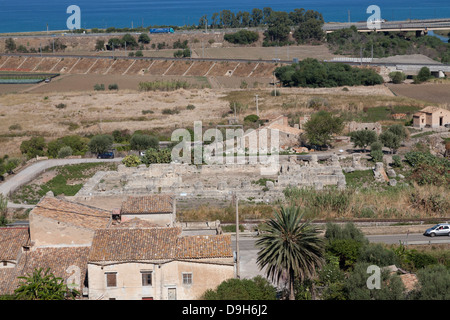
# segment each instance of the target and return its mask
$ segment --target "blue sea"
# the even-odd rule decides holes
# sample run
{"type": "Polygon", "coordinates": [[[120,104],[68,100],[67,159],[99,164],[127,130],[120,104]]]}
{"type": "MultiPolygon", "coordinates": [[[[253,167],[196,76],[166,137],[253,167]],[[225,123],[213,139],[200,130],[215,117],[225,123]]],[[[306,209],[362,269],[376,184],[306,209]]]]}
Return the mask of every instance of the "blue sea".
{"type": "Polygon", "coordinates": [[[203,0],[131,0],[127,1],[123,0],[49,0],[45,1],[27,0],[0,0],[0,33],[9,32],[38,31],[53,30],[62,30],[67,29],[67,19],[72,15],[65,12],[70,5],[77,5],[81,10],[81,28],[134,27],[142,26],[173,25],[180,26],[198,24],[200,17],[206,14],[210,18],[214,12],[219,12],[226,9],[236,13],[240,11],[250,11],[254,8],[270,7],[277,11],[291,11],[296,8],[312,9],[321,12],[326,22],[349,22],[366,21],[370,14],[366,13],[367,6],[376,5],[380,7],[382,19],[390,20],[450,18],[450,0],[411,0],[407,1],[391,0],[337,0],[296,0],[273,1],[265,0],[231,0],[225,1],[203,0]]]}

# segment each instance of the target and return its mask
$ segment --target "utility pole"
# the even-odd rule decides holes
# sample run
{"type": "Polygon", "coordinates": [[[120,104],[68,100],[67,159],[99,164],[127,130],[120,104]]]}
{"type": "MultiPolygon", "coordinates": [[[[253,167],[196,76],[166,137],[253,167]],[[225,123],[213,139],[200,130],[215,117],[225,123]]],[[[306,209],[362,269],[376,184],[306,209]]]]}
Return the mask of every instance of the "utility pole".
{"type": "Polygon", "coordinates": [[[240,255],[239,246],[239,219],[238,202],[238,198],[236,192],[234,192],[233,198],[234,198],[236,209],[236,278],[240,279],[240,262],[239,253],[240,255]]]}

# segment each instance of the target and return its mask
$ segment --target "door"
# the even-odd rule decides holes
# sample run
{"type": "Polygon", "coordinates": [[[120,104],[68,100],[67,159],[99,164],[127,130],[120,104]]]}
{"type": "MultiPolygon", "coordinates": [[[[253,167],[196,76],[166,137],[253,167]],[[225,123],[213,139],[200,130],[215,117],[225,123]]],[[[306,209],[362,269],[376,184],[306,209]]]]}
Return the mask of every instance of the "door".
{"type": "Polygon", "coordinates": [[[168,300],[176,300],[176,288],[168,288],[168,300]]]}

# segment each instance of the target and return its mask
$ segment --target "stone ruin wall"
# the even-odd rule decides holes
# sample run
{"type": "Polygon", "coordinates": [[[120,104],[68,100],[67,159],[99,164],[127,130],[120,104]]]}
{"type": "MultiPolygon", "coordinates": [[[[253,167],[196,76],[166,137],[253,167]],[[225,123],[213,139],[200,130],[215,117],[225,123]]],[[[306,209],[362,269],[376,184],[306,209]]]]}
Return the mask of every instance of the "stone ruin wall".
{"type": "Polygon", "coordinates": [[[252,165],[242,164],[201,165],[201,166],[182,164],[154,164],[147,167],[143,165],[131,169],[120,164],[117,171],[105,171],[97,172],[83,187],[74,198],[86,200],[92,197],[108,197],[128,195],[140,195],[162,193],[173,193],[179,198],[191,199],[210,198],[220,200],[231,200],[235,191],[241,200],[251,199],[256,202],[270,202],[284,199],[283,191],[287,186],[302,187],[310,187],[320,190],[327,186],[336,186],[340,189],[346,188],[345,177],[338,156],[332,156],[326,164],[319,163],[317,155],[311,155],[310,159],[306,161],[297,160],[291,156],[288,161],[283,161],[275,166],[276,170],[269,175],[262,174],[263,171],[272,168],[269,164],[256,164],[252,165]],[[264,181],[263,185],[256,183],[257,180],[264,181]]]}

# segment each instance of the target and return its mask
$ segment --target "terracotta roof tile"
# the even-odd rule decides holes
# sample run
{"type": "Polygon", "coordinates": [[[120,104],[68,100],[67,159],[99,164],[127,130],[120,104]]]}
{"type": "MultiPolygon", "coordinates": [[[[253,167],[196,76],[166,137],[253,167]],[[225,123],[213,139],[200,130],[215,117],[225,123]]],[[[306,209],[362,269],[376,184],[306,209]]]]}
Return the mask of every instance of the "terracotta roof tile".
{"type": "Polygon", "coordinates": [[[158,213],[171,213],[173,210],[173,206],[174,198],[172,195],[168,195],[156,194],[158,195],[153,195],[132,197],[128,197],[122,204],[121,210],[121,214],[135,214],[158,213]]]}
{"type": "Polygon", "coordinates": [[[12,294],[16,288],[20,286],[21,279],[17,278],[21,276],[27,276],[32,273],[36,269],[42,268],[44,272],[50,267],[50,272],[66,281],[72,274],[74,270],[70,268],[74,266],[79,267],[80,273],[80,279],[81,289],[83,288],[86,276],[87,263],[90,247],[86,246],[74,247],[41,247],[21,254],[19,262],[15,268],[6,268],[0,271],[0,294],[12,294]]]}
{"type": "Polygon", "coordinates": [[[17,259],[22,247],[27,244],[29,239],[29,235],[28,228],[0,228],[0,261],[13,260],[17,259]]]}
{"type": "Polygon", "coordinates": [[[29,214],[34,214],[71,224],[90,229],[96,229],[105,228],[109,225],[111,218],[111,213],[108,211],[78,203],[72,202],[64,199],[60,199],[52,197],[44,197],[29,214]]]}
{"type": "Polygon", "coordinates": [[[92,244],[89,260],[90,262],[111,261],[131,261],[154,260],[191,259],[210,258],[221,258],[232,257],[231,238],[229,235],[212,236],[185,236],[181,237],[181,228],[143,228],[141,229],[110,229],[96,230],[92,244]]]}

